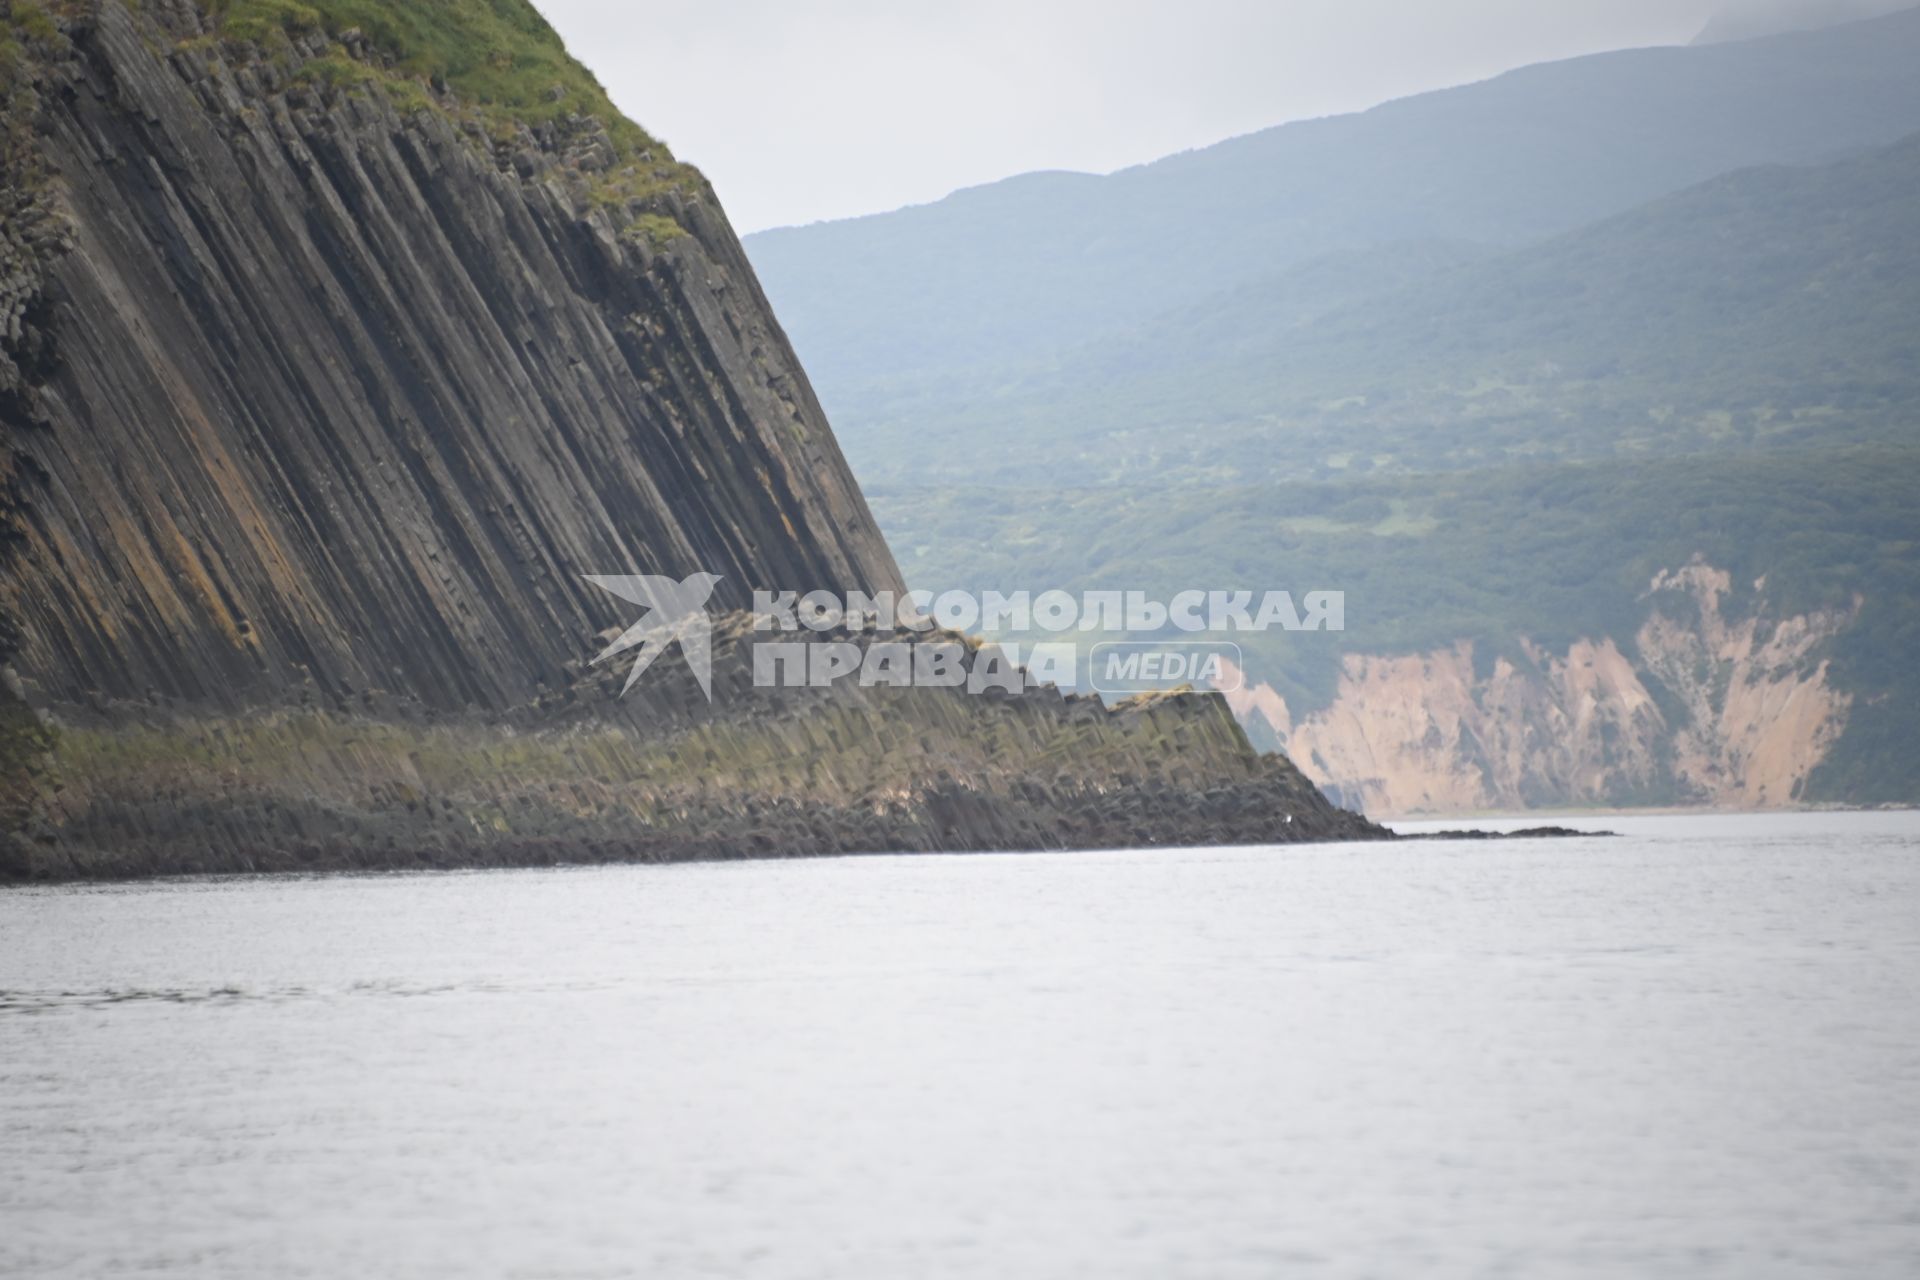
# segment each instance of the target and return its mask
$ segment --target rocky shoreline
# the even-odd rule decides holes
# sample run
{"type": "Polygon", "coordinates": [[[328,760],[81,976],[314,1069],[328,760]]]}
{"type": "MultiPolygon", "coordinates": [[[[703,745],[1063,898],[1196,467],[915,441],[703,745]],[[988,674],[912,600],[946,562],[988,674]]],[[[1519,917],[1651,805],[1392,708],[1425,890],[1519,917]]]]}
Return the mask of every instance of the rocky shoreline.
{"type": "MultiPolygon", "coordinates": [[[[675,647],[623,698],[624,671],[575,662],[571,683],[540,703],[500,715],[442,714],[371,693],[360,707],[281,706],[215,713],[191,707],[108,705],[55,716],[34,836],[13,841],[0,875],[33,881],[185,874],[384,870],[735,859],[839,854],[1093,849],[1391,839],[1388,830],[1331,804],[1284,756],[1256,754],[1220,696],[1184,691],[1139,696],[1113,706],[1043,685],[1014,693],[947,688],[757,687],[752,672],[753,618],[729,614],[714,629],[711,703],[675,647]]],[[[996,651],[953,632],[923,632],[916,640],[949,646],[969,675],[996,651]]],[[[842,628],[807,633],[802,643],[874,643],[892,632],[842,628]]]]}

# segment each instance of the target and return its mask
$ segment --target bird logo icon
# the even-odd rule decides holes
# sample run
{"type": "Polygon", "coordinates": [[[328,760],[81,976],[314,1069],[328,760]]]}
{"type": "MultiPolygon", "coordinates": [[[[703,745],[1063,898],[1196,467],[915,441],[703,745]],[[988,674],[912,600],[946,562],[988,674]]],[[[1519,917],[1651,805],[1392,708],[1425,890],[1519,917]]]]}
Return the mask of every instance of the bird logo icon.
{"type": "Polygon", "coordinates": [[[584,580],[648,611],[593,659],[593,666],[639,646],[621,695],[628,693],[641,676],[676,640],[680,641],[686,662],[711,702],[711,623],[705,607],[722,577],[701,571],[679,581],[659,575],[587,575],[584,580]]]}

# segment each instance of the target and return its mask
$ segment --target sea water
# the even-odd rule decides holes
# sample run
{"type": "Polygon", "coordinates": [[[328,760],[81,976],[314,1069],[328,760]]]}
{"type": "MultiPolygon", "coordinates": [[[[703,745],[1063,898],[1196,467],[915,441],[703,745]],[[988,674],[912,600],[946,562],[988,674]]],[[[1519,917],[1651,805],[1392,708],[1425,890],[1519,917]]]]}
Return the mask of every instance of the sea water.
{"type": "Polygon", "coordinates": [[[630,1277],[1879,1276],[1920,1276],[1920,815],[1863,814],[1597,819],[1619,838],[1002,856],[933,856],[425,875],[207,880],[0,890],[0,1273],[84,1277],[630,1277]]]}

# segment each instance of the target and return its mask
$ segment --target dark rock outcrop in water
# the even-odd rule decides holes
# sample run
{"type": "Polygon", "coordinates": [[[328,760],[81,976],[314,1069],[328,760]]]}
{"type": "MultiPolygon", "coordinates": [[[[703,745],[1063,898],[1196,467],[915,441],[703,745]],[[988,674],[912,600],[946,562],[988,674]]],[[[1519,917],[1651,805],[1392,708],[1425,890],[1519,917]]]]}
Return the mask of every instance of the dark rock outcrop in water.
{"type": "Polygon", "coordinates": [[[1503,832],[1470,829],[1423,833],[1413,838],[1433,840],[1472,841],[1507,840],[1554,840],[1584,838],[1610,838],[1616,834],[1611,832],[1586,832],[1559,826],[1542,826],[1503,832]]]}
{"type": "Polygon", "coordinates": [[[601,121],[577,116],[502,133],[462,112],[450,90],[397,81],[356,33],[298,35],[270,53],[222,39],[190,0],[68,5],[59,13],[0,0],[6,24],[0,311],[6,688],[0,690],[0,872],[38,876],[530,863],[933,849],[1054,848],[1380,836],[1380,829],[1331,807],[1284,759],[1256,757],[1218,698],[1170,697],[1113,709],[1044,689],[1006,698],[935,690],[747,689],[744,623],[724,624],[712,706],[665,667],[625,699],[581,663],[605,629],[632,622],[584,573],[721,574],[716,607],[740,610],[756,588],[896,591],[900,577],[797,362],[705,182],[670,160],[632,197],[605,179],[618,154],[601,121]]]}

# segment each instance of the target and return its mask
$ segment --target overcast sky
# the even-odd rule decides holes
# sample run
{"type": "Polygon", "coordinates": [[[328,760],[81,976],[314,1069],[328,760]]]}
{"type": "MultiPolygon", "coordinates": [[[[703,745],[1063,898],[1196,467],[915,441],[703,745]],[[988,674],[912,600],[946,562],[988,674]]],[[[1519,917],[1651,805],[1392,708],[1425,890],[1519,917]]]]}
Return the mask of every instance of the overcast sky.
{"type": "Polygon", "coordinates": [[[739,231],[880,211],[939,198],[952,190],[1035,169],[1111,170],[1286,121],[1360,109],[1415,92],[1473,81],[1528,63],[1623,47],[1687,42],[1722,8],[1760,0],[689,0],[536,0],[576,54],[598,74],[620,107],[708,174],[739,231]]]}

